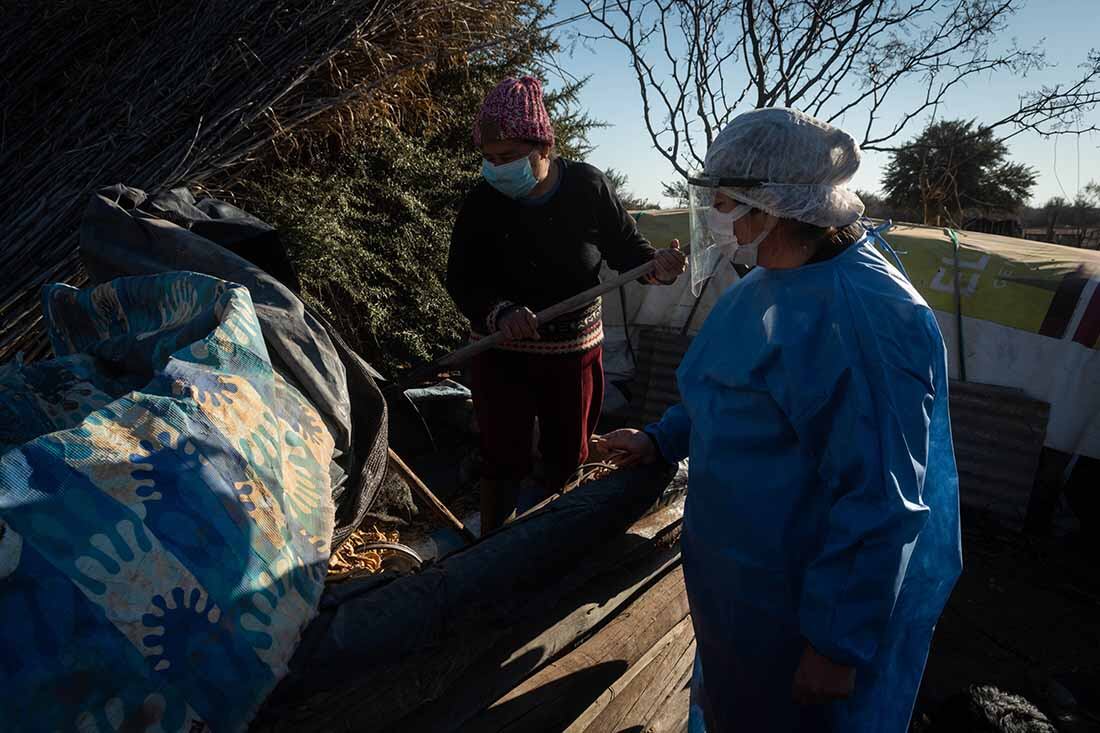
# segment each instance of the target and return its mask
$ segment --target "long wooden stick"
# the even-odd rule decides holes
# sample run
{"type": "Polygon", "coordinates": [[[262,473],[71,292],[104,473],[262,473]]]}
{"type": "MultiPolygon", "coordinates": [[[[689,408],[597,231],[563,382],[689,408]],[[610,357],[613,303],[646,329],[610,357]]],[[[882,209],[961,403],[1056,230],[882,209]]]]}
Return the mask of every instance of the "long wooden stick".
{"type": "MultiPolygon", "coordinates": [[[[641,278],[655,271],[657,264],[654,259],[618,276],[538,312],[536,316],[539,326],[548,323],[561,316],[576,310],[624,284],[641,278]]],[[[475,342],[454,351],[422,367],[416,369],[394,386],[405,386],[436,376],[443,368],[458,365],[496,346],[507,338],[503,332],[498,331],[475,342]]]]}
{"type": "Polygon", "coordinates": [[[429,510],[456,530],[467,540],[472,543],[478,539],[434,494],[412,470],[396,453],[393,449],[389,447],[388,452],[389,458],[413,489],[428,506],[429,510]]]}

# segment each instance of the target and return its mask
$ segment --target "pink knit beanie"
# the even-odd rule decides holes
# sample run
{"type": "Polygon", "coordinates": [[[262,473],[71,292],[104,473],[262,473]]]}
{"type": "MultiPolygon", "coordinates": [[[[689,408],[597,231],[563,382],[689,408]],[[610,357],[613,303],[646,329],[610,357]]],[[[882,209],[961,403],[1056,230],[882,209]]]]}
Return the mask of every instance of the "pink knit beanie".
{"type": "Polygon", "coordinates": [[[528,140],[553,145],[554,133],[543,101],[542,86],[539,80],[528,75],[520,79],[505,79],[486,96],[473,127],[473,138],[476,146],[480,147],[485,143],[507,140],[528,140]]]}

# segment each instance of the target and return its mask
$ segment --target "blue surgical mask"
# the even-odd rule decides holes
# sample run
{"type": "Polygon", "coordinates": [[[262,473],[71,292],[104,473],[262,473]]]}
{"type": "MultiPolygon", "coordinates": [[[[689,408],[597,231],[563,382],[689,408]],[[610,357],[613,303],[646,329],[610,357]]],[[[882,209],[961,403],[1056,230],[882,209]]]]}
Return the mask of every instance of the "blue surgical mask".
{"type": "Polygon", "coordinates": [[[526,196],[539,183],[534,175],[529,156],[525,156],[514,161],[499,165],[493,165],[487,160],[483,160],[482,174],[486,181],[494,188],[506,196],[516,199],[526,196]]]}

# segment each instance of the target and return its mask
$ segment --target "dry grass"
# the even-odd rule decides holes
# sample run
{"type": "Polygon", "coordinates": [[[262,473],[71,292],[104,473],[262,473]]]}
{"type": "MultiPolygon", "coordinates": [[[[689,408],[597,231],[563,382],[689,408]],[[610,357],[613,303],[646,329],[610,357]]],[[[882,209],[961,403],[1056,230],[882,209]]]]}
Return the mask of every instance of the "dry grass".
{"type": "Polygon", "coordinates": [[[378,573],[381,569],[384,551],[365,549],[372,544],[382,542],[396,543],[400,541],[400,535],[396,530],[385,532],[375,526],[370,529],[358,529],[349,538],[331,557],[328,572],[328,580],[340,580],[359,575],[378,573]]]}
{"type": "Polygon", "coordinates": [[[517,2],[506,0],[443,2],[436,0],[274,0],[170,2],[162,0],[39,1],[13,0],[4,4],[4,21],[0,29],[0,159],[0,249],[7,274],[0,285],[0,361],[23,348],[32,359],[46,350],[39,331],[38,286],[51,280],[80,281],[75,231],[90,192],[119,181],[153,192],[180,185],[219,189],[250,168],[308,157],[313,149],[339,147],[362,119],[413,113],[429,104],[424,75],[438,62],[461,63],[464,54],[494,45],[517,32],[517,2]]]}

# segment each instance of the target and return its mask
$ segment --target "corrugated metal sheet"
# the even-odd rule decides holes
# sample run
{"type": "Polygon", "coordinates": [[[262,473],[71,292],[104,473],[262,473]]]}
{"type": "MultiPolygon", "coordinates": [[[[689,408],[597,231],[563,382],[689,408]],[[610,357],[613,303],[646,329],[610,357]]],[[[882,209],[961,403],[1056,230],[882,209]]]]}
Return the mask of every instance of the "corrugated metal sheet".
{"type": "Polygon", "coordinates": [[[639,329],[637,348],[635,352],[637,361],[634,380],[631,387],[632,399],[627,411],[628,420],[636,424],[647,424],[660,419],[666,409],[680,400],[676,382],[675,373],[691,342],[691,337],[678,332],[651,328],[639,329]]]}
{"type": "Polygon", "coordinates": [[[1021,390],[974,383],[952,382],[950,400],[954,442],[960,480],[960,495],[963,503],[993,513],[1004,525],[1017,529],[1023,529],[1046,432],[1050,404],[1027,397],[1021,390]]]}
{"type": "MultiPolygon", "coordinates": [[[[962,503],[993,513],[1006,526],[1022,529],[1027,512],[1049,415],[1050,404],[1029,398],[1020,390],[981,384],[952,382],[950,404],[962,503]]],[[[627,417],[634,424],[642,425],[658,420],[666,409],[679,400],[675,372],[691,341],[690,337],[657,329],[642,329],[638,334],[637,365],[627,417]]]]}

